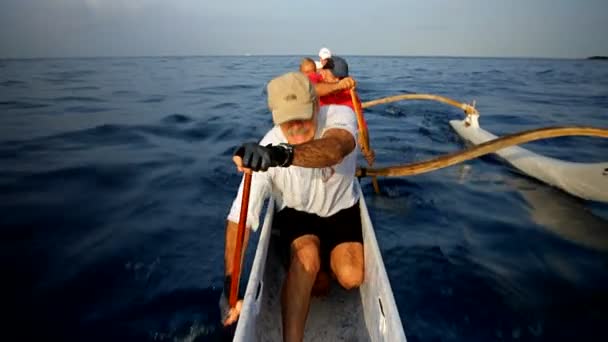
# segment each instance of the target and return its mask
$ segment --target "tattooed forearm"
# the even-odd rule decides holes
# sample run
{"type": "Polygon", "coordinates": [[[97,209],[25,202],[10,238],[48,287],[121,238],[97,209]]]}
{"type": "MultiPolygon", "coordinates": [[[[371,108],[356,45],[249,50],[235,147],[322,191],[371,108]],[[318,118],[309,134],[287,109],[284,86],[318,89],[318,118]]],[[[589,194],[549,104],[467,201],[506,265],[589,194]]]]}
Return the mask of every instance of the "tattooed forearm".
{"type": "Polygon", "coordinates": [[[337,83],[328,83],[323,82],[315,84],[315,91],[317,92],[317,96],[324,96],[330,94],[339,90],[342,90],[341,86],[337,83]]]}
{"type": "Polygon", "coordinates": [[[349,132],[342,129],[331,129],[325,133],[321,139],[314,140],[300,145],[296,145],[294,149],[294,159],[292,164],[298,166],[314,168],[320,168],[330,166],[337,164],[355,148],[355,142],[353,137],[349,132]]]}

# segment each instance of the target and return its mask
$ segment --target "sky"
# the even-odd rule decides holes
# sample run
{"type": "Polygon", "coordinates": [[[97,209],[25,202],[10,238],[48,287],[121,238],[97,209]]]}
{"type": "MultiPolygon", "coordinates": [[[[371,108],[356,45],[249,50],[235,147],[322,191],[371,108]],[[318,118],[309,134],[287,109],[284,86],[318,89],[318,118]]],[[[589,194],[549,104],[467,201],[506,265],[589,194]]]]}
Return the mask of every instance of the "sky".
{"type": "Polygon", "coordinates": [[[337,54],[346,55],[458,56],[580,58],[596,55],[608,55],[608,0],[328,0],[322,1],[256,0],[0,0],[0,58],[140,56],[243,55],[291,55],[314,56],[322,46],[328,47],[337,54]]]}

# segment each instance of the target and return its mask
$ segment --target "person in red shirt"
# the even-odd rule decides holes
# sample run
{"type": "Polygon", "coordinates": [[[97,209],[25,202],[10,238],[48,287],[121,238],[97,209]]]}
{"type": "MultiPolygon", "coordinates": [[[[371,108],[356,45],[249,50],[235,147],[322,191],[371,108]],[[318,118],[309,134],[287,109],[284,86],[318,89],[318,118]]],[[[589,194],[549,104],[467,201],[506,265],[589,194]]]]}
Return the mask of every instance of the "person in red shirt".
{"type": "MultiPolygon", "coordinates": [[[[323,68],[317,72],[313,71],[316,69],[315,62],[309,58],[304,58],[300,65],[300,71],[307,75],[314,87],[319,97],[319,101],[321,106],[333,104],[347,106],[356,112],[351,95],[350,89],[356,87],[356,82],[353,78],[349,76],[348,65],[344,59],[338,56],[334,56],[327,59],[323,68]]],[[[368,151],[362,150],[364,158],[372,165],[375,160],[375,154],[373,150],[368,151]]],[[[359,108],[362,108],[360,98],[355,94],[359,108]]],[[[367,124],[364,118],[361,129],[367,129],[367,124]]],[[[364,145],[360,144],[363,149],[364,145]]]]}
{"type": "Polygon", "coordinates": [[[316,74],[316,66],[315,61],[310,58],[303,58],[300,63],[300,72],[308,76],[310,74],[316,74]]]}
{"type": "MultiPolygon", "coordinates": [[[[322,80],[327,83],[338,83],[349,79],[353,81],[353,86],[351,87],[345,88],[339,91],[335,91],[328,94],[320,95],[320,100],[321,106],[328,104],[335,104],[348,106],[355,110],[350,93],[350,89],[356,85],[356,82],[349,75],[347,62],[342,57],[334,56],[328,59],[323,69],[318,73],[322,76],[322,80]]],[[[357,96],[357,101],[361,104],[359,99],[357,96]]]]}
{"type": "MultiPolygon", "coordinates": [[[[332,75],[328,69],[322,69],[317,72],[315,63],[316,62],[309,58],[303,58],[300,64],[300,72],[306,74],[314,86],[317,94],[320,98],[326,96],[342,91],[346,91],[347,92],[357,84],[351,77],[346,77],[342,79],[338,79],[332,75]],[[325,79],[323,75],[326,75],[327,79],[325,79]]],[[[324,103],[329,105],[332,101],[324,103]]]]}

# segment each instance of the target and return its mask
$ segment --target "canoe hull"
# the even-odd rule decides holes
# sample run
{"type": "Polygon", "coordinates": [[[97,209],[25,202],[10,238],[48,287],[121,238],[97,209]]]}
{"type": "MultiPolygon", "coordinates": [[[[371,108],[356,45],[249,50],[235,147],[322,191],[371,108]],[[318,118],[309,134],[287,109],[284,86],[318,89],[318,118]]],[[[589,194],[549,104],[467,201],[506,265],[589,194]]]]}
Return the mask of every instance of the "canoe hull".
{"type": "MultiPolygon", "coordinates": [[[[343,289],[333,280],[329,295],[321,298],[312,298],[305,333],[305,341],[406,341],[403,328],[379,249],[363,196],[361,196],[360,207],[363,229],[365,264],[365,281],[359,289],[348,291],[343,289]]],[[[282,341],[282,333],[280,295],[285,270],[276,247],[278,238],[272,233],[272,219],[274,212],[274,205],[271,200],[266,214],[246,291],[241,315],[236,330],[234,341],[282,341]]],[[[358,192],[362,192],[358,184],[358,192]]]]}

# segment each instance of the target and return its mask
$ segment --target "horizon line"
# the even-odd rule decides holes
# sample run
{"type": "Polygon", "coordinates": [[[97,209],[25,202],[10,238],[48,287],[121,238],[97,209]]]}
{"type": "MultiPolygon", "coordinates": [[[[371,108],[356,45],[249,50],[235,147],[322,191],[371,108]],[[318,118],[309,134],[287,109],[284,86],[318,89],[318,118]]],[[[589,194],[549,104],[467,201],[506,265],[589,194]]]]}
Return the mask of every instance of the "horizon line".
{"type": "MultiPolygon", "coordinates": [[[[0,56],[0,60],[53,59],[91,59],[114,58],[183,58],[206,57],[306,57],[315,54],[265,54],[244,53],[240,54],[179,54],[139,55],[103,55],[95,56],[91,55],[75,56],[30,56],[24,57],[6,56],[8,57],[0,56]]],[[[483,59],[550,59],[573,60],[587,60],[594,57],[605,57],[602,55],[594,55],[583,57],[559,57],[537,56],[478,56],[470,55],[466,56],[460,55],[410,55],[388,54],[342,54],[339,56],[350,57],[383,57],[392,58],[396,57],[411,58],[460,58],[483,59]]]]}

